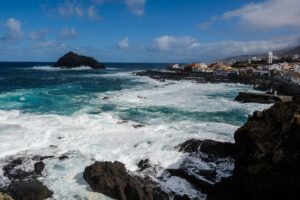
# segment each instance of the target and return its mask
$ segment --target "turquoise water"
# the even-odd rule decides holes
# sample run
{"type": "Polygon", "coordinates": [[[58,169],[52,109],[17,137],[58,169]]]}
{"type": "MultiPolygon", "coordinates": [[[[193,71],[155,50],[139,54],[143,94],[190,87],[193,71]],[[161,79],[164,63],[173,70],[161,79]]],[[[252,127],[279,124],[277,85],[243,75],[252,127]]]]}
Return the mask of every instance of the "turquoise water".
{"type": "MultiPolygon", "coordinates": [[[[173,148],[177,145],[191,138],[206,139],[212,139],[222,141],[233,141],[233,132],[247,120],[247,116],[255,110],[263,110],[270,105],[250,104],[243,104],[233,101],[239,91],[251,90],[250,86],[238,84],[198,84],[188,81],[173,81],[159,82],[146,77],[137,77],[131,73],[142,70],[166,68],[166,64],[121,64],[107,63],[107,70],[94,70],[84,67],[78,69],[68,70],[54,69],[50,66],[54,63],[0,63],[0,168],[5,162],[6,156],[33,155],[52,155],[57,156],[65,154],[70,158],[64,161],[50,160],[46,161],[45,177],[41,180],[54,192],[55,199],[109,199],[108,197],[86,190],[87,186],[81,175],[85,167],[96,160],[105,161],[122,161],[128,169],[133,171],[137,170],[137,163],[142,159],[149,158],[154,165],[158,165],[163,169],[179,164],[184,155],[173,148]],[[143,124],[142,128],[133,128],[139,124],[143,124]]],[[[188,185],[182,183],[182,179],[163,182],[166,187],[175,188],[191,196],[199,196],[198,192],[188,185]]],[[[0,173],[0,181],[6,178],[0,173]]]]}

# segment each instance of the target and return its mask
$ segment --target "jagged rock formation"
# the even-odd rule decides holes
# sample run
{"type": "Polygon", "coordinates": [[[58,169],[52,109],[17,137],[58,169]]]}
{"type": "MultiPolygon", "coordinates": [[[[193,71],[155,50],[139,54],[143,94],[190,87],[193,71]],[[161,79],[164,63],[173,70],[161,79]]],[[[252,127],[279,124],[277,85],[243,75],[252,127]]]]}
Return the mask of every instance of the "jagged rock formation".
{"type": "Polygon", "coordinates": [[[82,66],[88,66],[94,69],[104,69],[105,67],[105,65],[104,64],[99,62],[95,59],[94,58],[80,55],[77,54],[72,52],[69,52],[63,56],[55,63],[54,67],[70,68],[74,68],[82,66]]]}
{"type": "MultiPolygon", "coordinates": [[[[43,200],[52,197],[53,192],[51,191],[38,180],[39,176],[40,178],[45,165],[42,160],[46,159],[53,158],[53,156],[34,156],[32,157],[19,157],[12,160],[7,164],[3,168],[3,173],[10,181],[4,188],[0,188],[0,192],[6,193],[10,195],[14,200],[43,200]],[[39,161],[34,163],[33,169],[27,168],[23,166],[34,161],[39,161]]],[[[0,195],[0,200],[1,200],[1,193],[0,195]]],[[[10,198],[6,200],[11,200],[10,198]]]]}
{"type": "Polygon", "coordinates": [[[277,103],[269,109],[262,112],[255,111],[252,117],[250,116],[247,123],[235,132],[236,149],[237,147],[235,159],[236,164],[233,176],[230,178],[224,179],[214,187],[208,197],[209,200],[237,200],[241,199],[245,200],[292,199],[297,198],[300,187],[300,101],[300,97],[293,97],[293,101],[282,103],[277,103]]]}
{"type": "Polygon", "coordinates": [[[84,178],[88,183],[94,191],[102,193],[113,198],[124,200],[168,200],[169,198],[167,194],[163,193],[160,189],[156,187],[154,183],[147,179],[143,179],[131,176],[127,171],[124,164],[117,161],[113,162],[96,162],[92,165],[85,168],[84,174],[84,178]]]}

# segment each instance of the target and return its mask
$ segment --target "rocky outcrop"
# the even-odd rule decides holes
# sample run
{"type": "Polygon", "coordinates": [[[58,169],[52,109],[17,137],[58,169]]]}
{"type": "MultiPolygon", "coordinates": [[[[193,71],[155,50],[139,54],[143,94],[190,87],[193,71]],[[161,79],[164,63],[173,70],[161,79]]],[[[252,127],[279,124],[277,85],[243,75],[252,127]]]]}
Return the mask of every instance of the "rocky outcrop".
{"type": "Polygon", "coordinates": [[[203,193],[208,193],[212,189],[214,184],[220,180],[220,173],[223,176],[230,176],[232,172],[234,164],[233,158],[235,154],[235,146],[233,143],[225,142],[219,142],[211,140],[203,140],[191,139],[181,144],[176,147],[179,151],[184,152],[188,154],[178,168],[172,169],[167,169],[169,173],[173,176],[177,176],[184,179],[191,184],[196,188],[203,193]],[[203,163],[200,166],[199,163],[203,163]]]}
{"type": "Polygon", "coordinates": [[[105,65],[104,64],[99,62],[95,59],[94,58],[80,55],[77,54],[72,52],[70,52],[59,58],[59,60],[55,63],[54,67],[69,68],[74,68],[82,66],[88,66],[94,69],[104,69],[105,67],[105,65]]]}
{"type": "Polygon", "coordinates": [[[9,192],[13,198],[15,200],[43,200],[52,197],[53,192],[51,191],[40,182],[41,181],[35,180],[31,180],[27,181],[18,181],[11,184],[9,188],[9,192]]]}
{"type": "Polygon", "coordinates": [[[246,200],[293,199],[298,198],[300,186],[300,97],[293,97],[293,101],[282,103],[277,103],[269,109],[262,112],[256,112],[249,118],[247,123],[235,132],[236,152],[235,160],[236,164],[233,176],[223,180],[215,186],[207,198],[210,200],[236,200],[241,199],[246,200]]]}
{"type": "MultiPolygon", "coordinates": [[[[7,164],[3,168],[3,173],[10,181],[4,188],[0,188],[0,192],[8,193],[14,200],[43,200],[52,197],[53,192],[51,191],[38,180],[39,177],[41,177],[43,169],[44,169],[45,165],[42,160],[53,158],[53,156],[35,156],[31,157],[19,157],[12,160],[7,164]],[[30,167],[30,163],[35,162],[32,169],[30,167]]],[[[0,199],[1,200],[1,194],[0,199]]]]}
{"type": "Polygon", "coordinates": [[[124,164],[116,161],[114,162],[96,162],[92,165],[85,168],[83,176],[90,186],[94,191],[102,193],[113,198],[124,200],[167,200],[169,199],[168,195],[163,192],[158,188],[157,188],[153,182],[148,179],[143,179],[130,175],[127,171],[124,164]]]}
{"type": "Polygon", "coordinates": [[[286,95],[291,96],[300,95],[300,85],[284,83],[279,81],[266,79],[263,77],[253,77],[231,76],[216,76],[212,73],[196,72],[188,73],[184,72],[176,73],[172,72],[150,71],[142,71],[140,72],[136,72],[135,75],[140,76],[146,76],[165,83],[166,80],[177,80],[175,81],[184,80],[188,80],[193,81],[197,83],[239,83],[249,85],[253,85],[254,89],[262,91],[268,91],[272,89],[272,91],[277,91],[277,95],[286,95]]]}
{"type": "Polygon", "coordinates": [[[290,96],[283,96],[268,94],[255,93],[245,92],[239,92],[238,96],[233,100],[238,101],[244,103],[255,103],[266,104],[270,104],[278,102],[283,102],[292,100],[292,97],[290,96]]]}

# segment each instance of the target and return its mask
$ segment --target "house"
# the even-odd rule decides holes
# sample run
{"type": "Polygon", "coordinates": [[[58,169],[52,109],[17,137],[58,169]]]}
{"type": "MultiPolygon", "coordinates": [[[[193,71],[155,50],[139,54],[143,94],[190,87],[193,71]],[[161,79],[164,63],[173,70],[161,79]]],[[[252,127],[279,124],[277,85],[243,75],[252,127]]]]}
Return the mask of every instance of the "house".
{"type": "Polygon", "coordinates": [[[290,72],[290,81],[294,84],[300,85],[300,73],[294,72],[290,72]]]}

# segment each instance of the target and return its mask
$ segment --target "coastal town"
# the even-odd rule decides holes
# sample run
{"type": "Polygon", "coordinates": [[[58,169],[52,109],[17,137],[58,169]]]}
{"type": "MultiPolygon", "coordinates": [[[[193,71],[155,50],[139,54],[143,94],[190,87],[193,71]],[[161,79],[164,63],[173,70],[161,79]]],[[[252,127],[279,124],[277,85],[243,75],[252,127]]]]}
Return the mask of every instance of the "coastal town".
{"type": "Polygon", "coordinates": [[[169,66],[165,71],[169,72],[180,73],[202,73],[208,74],[219,77],[238,78],[261,78],[270,80],[274,80],[294,85],[300,85],[300,56],[297,54],[293,56],[275,56],[271,51],[265,56],[258,57],[256,56],[250,58],[246,61],[239,61],[231,63],[224,63],[220,61],[209,64],[203,63],[195,63],[184,65],[174,64],[169,66]]]}

